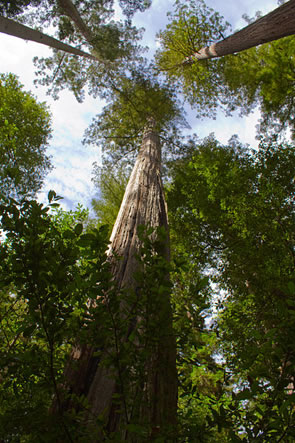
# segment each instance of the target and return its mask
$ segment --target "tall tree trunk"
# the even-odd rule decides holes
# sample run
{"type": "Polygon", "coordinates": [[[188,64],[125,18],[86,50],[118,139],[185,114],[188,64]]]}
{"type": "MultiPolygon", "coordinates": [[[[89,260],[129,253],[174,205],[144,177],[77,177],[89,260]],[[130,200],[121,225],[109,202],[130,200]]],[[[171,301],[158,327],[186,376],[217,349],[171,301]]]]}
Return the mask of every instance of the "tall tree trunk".
{"type": "MultiPolygon", "coordinates": [[[[75,25],[77,29],[85,38],[88,43],[92,48],[91,52],[96,59],[101,63],[108,65],[107,61],[102,59],[99,53],[96,48],[95,36],[92,31],[89,27],[84,21],[81,16],[78,9],[72,1],[73,0],[57,0],[57,1],[63,12],[75,25]]],[[[95,24],[99,27],[99,21],[95,24]]]]}
{"type": "MultiPolygon", "coordinates": [[[[76,360],[79,364],[77,369],[70,364],[66,372],[66,376],[71,392],[79,396],[83,395],[87,398],[89,406],[87,416],[88,421],[91,422],[92,417],[104,416],[109,432],[119,431],[121,440],[139,442],[140,438],[134,438],[125,431],[121,431],[127,423],[149,424],[149,438],[162,433],[166,429],[175,425],[177,400],[176,348],[172,325],[172,316],[169,295],[160,289],[151,302],[153,305],[151,322],[153,329],[149,349],[143,360],[142,370],[137,375],[136,368],[131,367],[133,381],[127,386],[119,386],[120,370],[103,366],[103,352],[100,363],[94,355],[94,349],[86,346],[75,349],[72,353],[72,361],[76,360]],[[117,375],[117,383],[113,375],[117,375]],[[120,404],[118,408],[118,397],[120,404]]],[[[128,298],[128,292],[139,297],[143,296],[139,281],[135,278],[136,272],[142,270],[139,262],[136,257],[142,247],[137,228],[142,225],[155,228],[162,227],[166,233],[166,240],[162,246],[161,255],[169,261],[169,242],[167,213],[161,177],[161,153],[159,136],[150,125],[146,129],[140,151],[126,189],[122,204],[111,237],[111,247],[109,253],[114,279],[119,289],[125,289],[128,298]],[[114,257],[119,255],[120,261],[114,257]]],[[[138,316],[129,322],[129,334],[136,329],[140,336],[145,334],[143,323],[138,316]]],[[[103,441],[102,435],[93,437],[93,441],[103,441]]],[[[124,311],[124,304],[129,302],[126,298],[121,303],[121,310],[124,311]]],[[[127,341],[129,336],[120,338],[121,342],[127,341]]],[[[163,282],[168,276],[163,275],[163,282]]],[[[139,351],[145,355],[145,350],[139,351]]]]}
{"type": "Polygon", "coordinates": [[[193,63],[194,61],[219,57],[239,52],[261,44],[269,42],[291,35],[295,34],[295,0],[291,0],[273,11],[257,20],[241,30],[231,35],[223,40],[213,44],[211,46],[202,48],[198,51],[187,58],[183,63],[193,63]]]}
{"type": "Polygon", "coordinates": [[[66,52],[72,54],[81,56],[95,60],[98,58],[90,54],[62,42],[41,32],[4,17],[0,17],[0,32],[20,38],[26,40],[34,41],[52,48],[66,52]]]}
{"type": "Polygon", "coordinates": [[[75,24],[77,28],[82,34],[85,38],[90,45],[92,40],[93,41],[95,37],[94,36],[91,31],[85,23],[80,15],[78,10],[71,0],[58,0],[58,3],[62,10],[75,24]]]}

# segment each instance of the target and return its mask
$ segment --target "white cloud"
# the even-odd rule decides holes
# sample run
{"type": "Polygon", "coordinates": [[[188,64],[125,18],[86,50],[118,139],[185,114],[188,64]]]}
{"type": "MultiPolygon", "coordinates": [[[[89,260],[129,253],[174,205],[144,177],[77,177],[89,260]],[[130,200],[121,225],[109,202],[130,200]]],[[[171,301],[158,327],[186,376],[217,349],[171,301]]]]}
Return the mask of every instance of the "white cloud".
{"type": "Polygon", "coordinates": [[[55,168],[47,177],[43,188],[40,194],[40,200],[46,203],[48,190],[53,189],[60,195],[64,197],[63,206],[68,209],[76,206],[80,202],[88,206],[94,191],[91,180],[92,166],[93,161],[100,161],[99,147],[82,146],[81,142],[84,132],[93,117],[99,112],[103,105],[98,99],[94,99],[88,96],[82,104],[78,103],[70,91],[62,91],[59,100],[55,101],[46,94],[46,88],[40,86],[36,88],[33,83],[34,77],[34,66],[32,60],[34,56],[50,56],[52,50],[33,42],[29,42],[6,35],[0,33],[0,72],[12,72],[19,76],[21,82],[26,90],[30,90],[41,101],[46,101],[52,114],[53,132],[53,137],[48,148],[47,153],[52,156],[52,162],[55,168]]]}
{"type": "Polygon", "coordinates": [[[210,133],[214,133],[218,141],[224,144],[226,144],[231,137],[236,134],[238,135],[240,141],[244,144],[249,144],[252,148],[256,148],[258,144],[256,137],[256,129],[255,127],[258,122],[259,116],[260,115],[258,110],[257,110],[246,117],[240,118],[237,113],[232,117],[227,117],[221,113],[217,116],[216,120],[208,119],[190,121],[193,131],[201,138],[207,137],[210,133]]]}
{"type": "Polygon", "coordinates": [[[219,0],[206,0],[206,3],[212,8],[223,15],[226,20],[233,26],[233,30],[240,29],[246,26],[247,24],[241,16],[245,13],[251,17],[255,16],[256,11],[261,11],[263,15],[278,7],[277,0],[246,0],[233,0],[229,1],[219,0]]]}
{"type": "Polygon", "coordinates": [[[94,160],[99,160],[99,156],[96,149],[86,148],[81,147],[81,151],[77,150],[67,163],[64,155],[59,162],[56,162],[56,167],[48,176],[44,187],[40,196],[42,202],[46,203],[48,190],[53,189],[59,195],[63,197],[62,206],[68,209],[75,207],[79,202],[86,206],[89,206],[92,197],[95,192],[91,179],[92,164],[94,160]],[[83,155],[82,149],[90,151],[83,155]]]}

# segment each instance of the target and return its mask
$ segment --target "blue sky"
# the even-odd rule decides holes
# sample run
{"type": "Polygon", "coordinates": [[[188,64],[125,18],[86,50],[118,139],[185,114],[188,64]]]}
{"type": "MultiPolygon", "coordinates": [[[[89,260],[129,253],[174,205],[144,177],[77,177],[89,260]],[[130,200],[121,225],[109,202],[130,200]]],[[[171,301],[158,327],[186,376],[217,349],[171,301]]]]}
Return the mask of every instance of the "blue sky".
{"type": "MultiPolygon", "coordinates": [[[[28,42],[0,33],[0,72],[12,72],[18,75],[26,90],[30,90],[41,101],[47,101],[53,117],[53,136],[47,153],[52,156],[52,161],[55,168],[47,177],[44,187],[39,198],[45,201],[48,190],[53,189],[60,195],[64,197],[63,206],[67,209],[73,208],[79,203],[89,207],[91,200],[97,193],[91,181],[92,169],[92,163],[100,160],[100,149],[96,146],[83,146],[81,142],[84,131],[95,115],[99,113],[103,105],[100,100],[87,97],[82,104],[77,103],[72,94],[67,91],[62,92],[58,102],[46,95],[46,89],[42,87],[36,88],[33,83],[34,77],[34,68],[32,60],[34,56],[48,56],[52,50],[33,42],[28,42]]],[[[238,134],[241,141],[254,147],[257,143],[255,139],[255,127],[259,113],[255,112],[248,117],[240,119],[237,115],[233,118],[228,118],[221,114],[214,120],[206,119],[198,122],[191,113],[189,120],[193,131],[201,137],[205,137],[214,131],[218,140],[224,143],[234,134],[238,134]]],[[[252,17],[258,9],[264,14],[277,7],[277,0],[206,0],[207,4],[222,14],[235,30],[244,27],[245,23],[241,16],[245,13],[252,17]]],[[[151,8],[144,13],[136,15],[136,25],[146,28],[144,43],[148,45],[152,52],[156,46],[155,33],[164,28],[167,21],[166,14],[167,10],[171,10],[174,2],[170,0],[153,0],[151,8]]]]}

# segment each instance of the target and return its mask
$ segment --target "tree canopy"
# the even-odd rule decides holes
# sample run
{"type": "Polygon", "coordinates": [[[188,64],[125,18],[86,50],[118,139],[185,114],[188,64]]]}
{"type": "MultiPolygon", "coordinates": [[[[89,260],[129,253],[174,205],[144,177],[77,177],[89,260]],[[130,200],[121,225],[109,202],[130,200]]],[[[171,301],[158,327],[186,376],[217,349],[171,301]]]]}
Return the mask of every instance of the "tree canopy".
{"type": "Polygon", "coordinates": [[[184,64],[184,59],[202,48],[227,37],[231,28],[224,18],[211,8],[207,7],[203,0],[187,2],[177,2],[175,11],[169,14],[169,22],[165,30],[159,32],[158,37],[161,46],[156,55],[156,60],[160,69],[164,71],[172,83],[178,85],[179,89],[192,106],[196,109],[197,116],[215,116],[218,109],[222,109],[228,114],[237,109],[245,116],[258,105],[262,115],[262,124],[260,130],[270,134],[272,128],[276,132],[290,126],[293,133],[294,121],[293,92],[294,78],[294,36],[288,37],[269,43],[263,44],[239,53],[225,56],[219,59],[204,59],[191,64],[184,64]]]}
{"type": "Polygon", "coordinates": [[[165,30],[158,32],[158,38],[161,46],[156,55],[156,62],[160,69],[166,72],[168,79],[179,87],[190,104],[197,109],[198,114],[212,116],[216,115],[216,109],[220,98],[229,94],[223,83],[222,72],[219,68],[219,61],[215,60],[203,60],[202,62],[188,66],[183,64],[184,59],[202,47],[210,44],[228,33],[230,26],[219,13],[208,7],[203,0],[195,1],[191,0],[188,2],[177,2],[174,13],[169,14],[169,22],[165,30]]]}
{"type": "Polygon", "coordinates": [[[25,196],[35,196],[42,186],[45,175],[49,172],[52,167],[50,158],[46,154],[46,149],[48,145],[51,133],[51,117],[47,107],[44,103],[38,103],[32,94],[23,90],[23,87],[16,76],[12,74],[0,74],[0,156],[1,160],[0,169],[1,184],[0,189],[2,196],[10,196],[18,199],[25,196]]]}
{"type": "Polygon", "coordinates": [[[152,67],[141,65],[141,71],[132,70],[130,75],[112,79],[109,84],[110,90],[107,95],[109,104],[104,107],[102,113],[95,118],[85,133],[85,143],[101,143],[107,159],[109,154],[113,159],[122,158],[128,161],[128,157],[136,155],[140,146],[143,133],[149,118],[153,118],[156,123],[156,129],[165,139],[168,150],[173,151],[173,140],[176,144],[180,127],[187,127],[183,108],[172,87],[156,79],[154,75],[149,73],[152,67]]]}
{"type": "Polygon", "coordinates": [[[261,117],[260,132],[270,135],[286,131],[289,128],[294,139],[294,112],[295,112],[293,100],[294,94],[294,52],[295,38],[292,36],[267,44],[256,47],[234,56],[228,56],[224,61],[222,67],[224,74],[224,80],[232,93],[232,101],[228,105],[229,110],[241,109],[241,113],[244,115],[250,112],[255,106],[259,106],[261,113],[261,117]]]}
{"type": "Polygon", "coordinates": [[[24,12],[24,10],[30,6],[39,6],[42,0],[11,0],[5,1],[7,0],[1,0],[0,3],[0,13],[1,15],[5,15],[8,17],[13,17],[24,12]]]}
{"type": "Polygon", "coordinates": [[[168,198],[171,229],[176,230],[178,246],[189,253],[189,260],[197,264],[202,274],[209,275],[212,284],[218,284],[219,298],[213,297],[218,314],[214,328],[219,336],[220,352],[224,359],[224,368],[227,380],[224,391],[219,400],[224,405],[218,411],[221,427],[230,429],[230,436],[238,441],[236,432],[241,432],[241,440],[252,441],[261,437],[262,441],[283,438],[294,439],[294,394],[293,375],[294,367],[293,338],[294,317],[293,313],[294,293],[294,185],[293,174],[295,157],[293,146],[281,145],[276,142],[262,142],[258,151],[249,151],[233,140],[232,146],[223,146],[211,138],[195,147],[195,151],[190,157],[176,165],[173,173],[174,179],[169,187],[168,198]],[[229,391],[230,384],[236,384],[236,389],[229,391]]]}

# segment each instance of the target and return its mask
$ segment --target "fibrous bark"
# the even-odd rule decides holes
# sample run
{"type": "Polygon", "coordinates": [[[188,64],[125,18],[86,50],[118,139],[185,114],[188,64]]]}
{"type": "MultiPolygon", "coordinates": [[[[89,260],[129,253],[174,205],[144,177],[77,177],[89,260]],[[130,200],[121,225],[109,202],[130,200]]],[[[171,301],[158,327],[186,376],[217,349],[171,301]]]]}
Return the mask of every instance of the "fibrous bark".
{"type": "Polygon", "coordinates": [[[257,20],[241,30],[231,35],[223,40],[201,49],[187,58],[184,63],[193,63],[194,61],[220,57],[227,55],[232,54],[269,42],[291,35],[295,34],[295,0],[291,0],[273,11],[257,20]]]}
{"type": "MultiPolygon", "coordinates": [[[[149,425],[150,438],[166,429],[175,426],[177,399],[176,349],[172,325],[172,317],[169,296],[159,290],[154,305],[152,323],[154,328],[152,342],[144,364],[145,378],[139,373],[137,382],[130,385],[124,391],[129,397],[124,403],[126,409],[122,413],[122,405],[118,406],[118,397],[123,393],[115,379],[116,368],[108,368],[103,363],[103,351],[99,361],[94,355],[94,349],[86,346],[78,347],[72,351],[71,360],[78,362],[78,369],[70,364],[66,372],[67,381],[71,392],[78,396],[86,396],[89,405],[85,420],[91,421],[93,417],[104,416],[109,432],[118,431],[122,440],[138,441],[124,431],[120,432],[121,427],[133,422],[149,425]],[[140,399],[137,409],[132,406],[133,396],[140,399]],[[114,393],[117,401],[114,401],[114,393]]],[[[153,228],[162,227],[166,230],[167,237],[161,251],[162,256],[169,261],[169,243],[167,213],[161,177],[161,154],[159,137],[150,125],[145,132],[142,145],[127,187],[111,237],[111,245],[108,255],[111,263],[113,276],[118,289],[140,294],[139,282],[134,276],[141,266],[136,257],[142,247],[137,228],[142,225],[153,228]]],[[[140,335],[146,333],[138,316],[130,322],[128,334],[137,327],[140,335]]],[[[103,441],[102,435],[96,435],[92,441],[103,441]]],[[[129,303],[126,299],[122,302],[122,317],[124,320],[124,304],[129,303]]],[[[121,342],[129,337],[120,337],[121,342]]]]}

